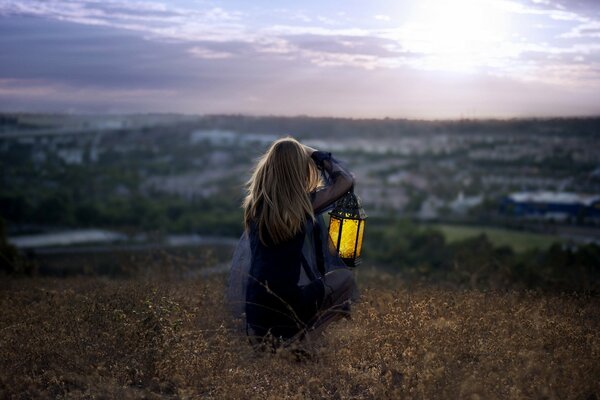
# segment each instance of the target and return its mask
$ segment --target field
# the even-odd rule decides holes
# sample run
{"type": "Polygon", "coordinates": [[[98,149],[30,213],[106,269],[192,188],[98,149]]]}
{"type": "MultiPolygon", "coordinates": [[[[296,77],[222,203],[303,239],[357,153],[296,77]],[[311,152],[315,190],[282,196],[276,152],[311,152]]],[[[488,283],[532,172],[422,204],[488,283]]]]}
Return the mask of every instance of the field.
{"type": "Polygon", "coordinates": [[[507,246],[512,247],[515,252],[523,252],[532,249],[538,249],[542,250],[547,249],[552,243],[563,241],[560,237],[552,235],[524,232],[506,229],[490,227],[471,226],[461,225],[433,224],[431,226],[442,231],[445,237],[448,242],[456,242],[483,234],[487,235],[491,242],[497,246],[507,246]]]}
{"type": "Polygon", "coordinates": [[[600,298],[574,294],[556,295],[527,292],[487,292],[425,286],[409,286],[384,273],[361,271],[362,301],[355,306],[352,320],[337,322],[309,347],[312,358],[299,360],[288,349],[274,354],[255,353],[229,321],[223,299],[224,275],[184,280],[167,275],[136,280],[112,280],[97,278],[36,278],[2,279],[0,285],[0,398],[213,398],[217,399],[236,398],[330,398],[505,399],[509,398],[554,399],[596,399],[600,398],[600,298]]]}

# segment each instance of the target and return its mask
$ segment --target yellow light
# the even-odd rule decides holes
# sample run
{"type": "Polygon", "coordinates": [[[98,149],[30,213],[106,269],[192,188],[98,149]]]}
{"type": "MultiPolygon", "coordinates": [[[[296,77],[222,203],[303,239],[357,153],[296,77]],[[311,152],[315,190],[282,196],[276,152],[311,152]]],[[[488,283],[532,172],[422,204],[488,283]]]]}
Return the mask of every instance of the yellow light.
{"type": "Polygon", "coordinates": [[[330,239],[334,246],[337,246],[341,220],[332,216],[331,218],[330,216],[329,235],[330,239]]]}
{"type": "Polygon", "coordinates": [[[341,220],[331,216],[330,224],[329,235],[332,242],[338,249],[341,258],[358,258],[361,252],[364,229],[364,221],[351,219],[347,219],[341,220]]]}

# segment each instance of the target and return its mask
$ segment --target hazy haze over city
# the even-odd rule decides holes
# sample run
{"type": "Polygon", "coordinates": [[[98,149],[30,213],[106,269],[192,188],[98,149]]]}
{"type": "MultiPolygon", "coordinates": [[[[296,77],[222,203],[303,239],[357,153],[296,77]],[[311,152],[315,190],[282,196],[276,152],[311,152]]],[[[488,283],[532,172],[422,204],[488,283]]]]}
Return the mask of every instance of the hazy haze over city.
{"type": "Polygon", "coordinates": [[[596,1],[505,0],[407,1],[252,2],[232,1],[70,1],[0,0],[0,109],[18,111],[230,113],[425,118],[563,116],[600,114],[600,3],[596,1]]]}

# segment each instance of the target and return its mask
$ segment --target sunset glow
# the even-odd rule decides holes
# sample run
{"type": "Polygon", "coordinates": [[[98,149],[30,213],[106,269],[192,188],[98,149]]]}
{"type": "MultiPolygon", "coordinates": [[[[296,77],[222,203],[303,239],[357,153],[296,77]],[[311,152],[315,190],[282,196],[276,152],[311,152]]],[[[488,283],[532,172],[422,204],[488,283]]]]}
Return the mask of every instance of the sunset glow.
{"type": "Polygon", "coordinates": [[[506,15],[497,4],[474,0],[459,0],[450,2],[435,0],[427,0],[416,3],[406,22],[399,30],[398,40],[402,41],[408,50],[418,53],[423,53],[423,58],[416,64],[427,69],[466,71],[472,71],[480,67],[490,67],[499,66],[504,63],[503,59],[513,55],[504,43],[509,37],[508,25],[506,15]]]}

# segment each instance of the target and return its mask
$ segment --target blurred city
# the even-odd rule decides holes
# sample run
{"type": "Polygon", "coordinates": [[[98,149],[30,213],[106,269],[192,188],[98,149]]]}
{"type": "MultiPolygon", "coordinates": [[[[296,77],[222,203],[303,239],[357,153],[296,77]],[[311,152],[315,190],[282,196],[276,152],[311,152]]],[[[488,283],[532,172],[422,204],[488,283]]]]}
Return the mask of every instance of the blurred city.
{"type": "MultiPolygon", "coordinates": [[[[240,203],[254,162],[276,138],[290,135],[315,148],[331,152],[350,167],[357,179],[357,191],[372,221],[411,220],[418,226],[438,228],[450,240],[463,239],[485,233],[497,242],[521,251],[557,242],[569,246],[600,242],[600,118],[430,121],[286,117],[148,115],[110,116],[80,116],[53,114],[3,114],[0,121],[0,156],[3,174],[0,201],[3,217],[8,223],[8,239],[52,272],[50,258],[62,253],[83,253],[155,248],[231,246],[242,231],[240,203]]],[[[365,257],[371,261],[376,250],[366,248],[365,257]]],[[[220,262],[227,262],[228,251],[222,250],[220,262]]],[[[64,259],[57,264],[65,269],[64,259]]]]}

